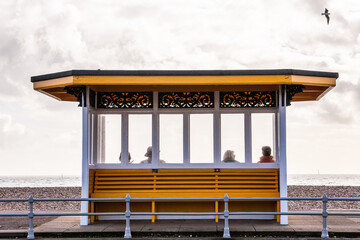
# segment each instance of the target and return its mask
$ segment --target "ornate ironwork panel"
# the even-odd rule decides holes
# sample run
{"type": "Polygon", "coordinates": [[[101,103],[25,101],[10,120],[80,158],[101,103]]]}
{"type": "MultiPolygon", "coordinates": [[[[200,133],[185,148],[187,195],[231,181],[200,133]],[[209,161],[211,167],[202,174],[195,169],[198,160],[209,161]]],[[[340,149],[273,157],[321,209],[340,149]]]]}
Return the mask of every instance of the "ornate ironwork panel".
{"type": "MultiPolygon", "coordinates": [[[[76,97],[76,98],[79,103],[79,105],[77,106],[81,107],[82,105],[82,95],[83,91],[86,91],[84,86],[80,86],[72,87],[67,86],[66,88],[65,86],[65,89],[67,93],[72,95],[76,97]]],[[[85,100],[85,104],[86,106],[86,102],[85,100]]]]}
{"type": "Polygon", "coordinates": [[[274,91],[258,91],[254,92],[246,91],[244,92],[220,92],[220,107],[223,108],[248,108],[255,107],[253,108],[268,107],[276,107],[276,92],[274,91]]]}
{"type": "Polygon", "coordinates": [[[214,108],[214,93],[212,92],[159,92],[159,108],[214,108]]]}
{"type": "Polygon", "coordinates": [[[287,97],[287,106],[291,105],[291,101],[294,95],[303,91],[303,87],[304,88],[306,87],[302,85],[288,85],[287,87],[286,85],[287,97]]]}
{"type": "Polygon", "coordinates": [[[97,108],[153,108],[153,93],[151,92],[98,92],[97,95],[97,108]]]}

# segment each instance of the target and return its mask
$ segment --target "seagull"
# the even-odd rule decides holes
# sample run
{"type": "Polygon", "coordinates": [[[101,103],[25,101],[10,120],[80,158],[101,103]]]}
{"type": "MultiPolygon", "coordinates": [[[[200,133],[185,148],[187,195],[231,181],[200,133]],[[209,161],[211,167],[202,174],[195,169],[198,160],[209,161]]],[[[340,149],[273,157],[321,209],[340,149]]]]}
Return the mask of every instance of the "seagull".
{"type": "Polygon", "coordinates": [[[330,18],[329,14],[330,16],[330,14],[327,8],[325,8],[325,12],[323,13],[321,13],[321,15],[325,15],[325,16],[327,20],[327,24],[329,24],[330,18]]]}

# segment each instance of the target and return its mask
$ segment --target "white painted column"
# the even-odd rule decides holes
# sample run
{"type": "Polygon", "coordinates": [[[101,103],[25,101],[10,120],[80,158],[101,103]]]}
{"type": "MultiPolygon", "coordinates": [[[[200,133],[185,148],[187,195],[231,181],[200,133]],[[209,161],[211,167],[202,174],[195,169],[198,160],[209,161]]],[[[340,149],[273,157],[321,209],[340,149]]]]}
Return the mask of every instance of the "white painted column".
{"type": "Polygon", "coordinates": [[[99,144],[98,143],[98,115],[99,114],[95,113],[93,115],[93,124],[92,129],[93,133],[92,142],[92,153],[93,151],[92,159],[92,163],[95,165],[99,162],[98,159],[99,158],[98,153],[99,144]]]}
{"type": "MultiPolygon", "coordinates": [[[[286,86],[280,86],[279,91],[279,120],[278,118],[279,125],[279,141],[280,173],[280,197],[287,197],[287,168],[286,145],[286,91],[286,86]]],[[[288,206],[287,201],[281,201],[280,206],[280,212],[288,212],[288,206]]],[[[288,225],[288,216],[284,215],[280,215],[280,225],[288,225]]]]}
{"type": "Polygon", "coordinates": [[[88,116],[89,114],[89,145],[88,149],[89,153],[89,166],[94,164],[94,157],[93,153],[94,147],[93,148],[94,134],[94,130],[93,132],[94,126],[94,115],[92,111],[90,109],[88,116]]]}
{"type": "Polygon", "coordinates": [[[105,121],[105,116],[97,115],[98,121],[98,138],[99,140],[97,144],[98,146],[98,159],[97,163],[105,163],[105,137],[106,131],[105,126],[106,128],[105,121]]]}
{"type": "Polygon", "coordinates": [[[275,156],[275,160],[278,161],[280,155],[279,154],[280,150],[279,152],[279,113],[278,108],[274,115],[273,122],[273,127],[274,145],[274,151],[273,155],[275,156]]]}
{"type": "Polygon", "coordinates": [[[183,163],[185,166],[189,166],[190,162],[190,117],[188,113],[184,113],[183,116],[183,159],[183,163]]]}
{"type": "Polygon", "coordinates": [[[157,169],[159,166],[159,124],[158,105],[158,92],[153,92],[153,104],[154,102],[152,117],[152,162],[155,169],[157,169]]]}
{"type": "Polygon", "coordinates": [[[213,138],[214,148],[214,162],[216,167],[220,167],[221,161],[221,118],[219,108],[219,91],[216,91],[215,94],[215,108],[213,124],[213,134],[214,140],[213,138]]]}
{"type": "Polygon", "coordinates": [[[251,117],[251,113],[249,112],[245,112],[244,130],[245,150],[245,163],[249,165],[252,163],[252,132],[251,117]]]}
{"type": "MultiPolygon", "coordinates": [[[[126,113],[122,113],[121,116],[121,155],[122,159],[128,159],[129,150],[128,149],[128,114],[126,113]]],[[[121,166],[124,166],[128,164],[128,161],[122,160],[121,162],[121,166]]]]}
{"type": "MultiPolygon", "coordinates": [[[[88,100],[86,96],[88,92],[88,89],[85,90],[87,91],[82,93],[82,184],[81,197],[84,198],[88,198],[89,196],[89,175],[88,156],[89,150],[88,152],[89,140],[89,119],[88,108],[86,104],[87,100],[88,100]]],[[[81,204],[81,212],[84,213],[88,213],[88,202],[86,201],[82,201],[81,204]]],[[[80,223],[80,225],[85,226],[83,225],[88,225],[88,216],[81,216],[80,223]]]]}

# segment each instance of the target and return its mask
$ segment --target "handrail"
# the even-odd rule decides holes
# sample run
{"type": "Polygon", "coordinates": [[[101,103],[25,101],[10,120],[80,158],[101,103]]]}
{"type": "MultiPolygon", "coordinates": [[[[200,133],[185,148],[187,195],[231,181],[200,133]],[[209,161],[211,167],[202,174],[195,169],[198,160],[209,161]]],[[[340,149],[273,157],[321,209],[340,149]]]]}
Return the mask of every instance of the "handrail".
{"type": "Polygon", "coordinates": [[[29,202],[29,213],[0,213],[0,216],[29,216],[29,226],[27,239],[35,239],[33,224],[33,217],[36,216],[119,216],[123,215],[126,219],[126,224],[124,238],[131,238],[130,219],[131,215],[210,215],[224,215],[224,229],[223,238],[230,238],[229,223],[229,216],[232,215],[308,215],[323,216],[323,227],[321,235],[321,238],[328,238],[329,236],[327,226],[327,216],[360,216],[360,212],[356,213],[343,212],[329,213],[327,210],[327,201],[360,201],[360,198],[328,198],[325,194],[320,198],[298,198],[300,197],[292,198],[287,197],[271,198],[229,198],[227,194],[225,194],[224,198],[132,198],[128,195],[124,198],[33,198],[32,194],[28,199],[0,199],[0,202],[29,202]],[[126,212],[86,213],[37,213],[33,212],[33,202],[43,202],[46,201],[125,201],[126,205],[126,212]],[[322,201],[323,205],[322,212],[230,212],[228,209],[228,201],[248,201],[250,200],[255,201],[304,201],[302,200],[311,201],[322,201]],[[224,212],[130,212],[130,201],[224,201],[224,212]]]}

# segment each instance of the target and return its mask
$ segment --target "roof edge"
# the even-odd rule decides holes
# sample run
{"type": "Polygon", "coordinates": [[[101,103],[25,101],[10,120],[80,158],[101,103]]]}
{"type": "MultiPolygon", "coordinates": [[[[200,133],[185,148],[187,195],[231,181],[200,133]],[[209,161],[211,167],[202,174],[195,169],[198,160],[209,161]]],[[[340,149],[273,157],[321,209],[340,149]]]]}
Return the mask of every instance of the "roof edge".
{"type": "Polygon", "coordinates": [[[31,76],[31,82],[36,82],[71,76],[220,76],[253,75],[293,75],[306,76],[323,77],[338,78],[339,74],[337,72],[333,72],[313,71],[309,70],[287,69],[274,69],[252,70],[102,70],[72,70],[48,74],[35,76],[31,76]]]}

